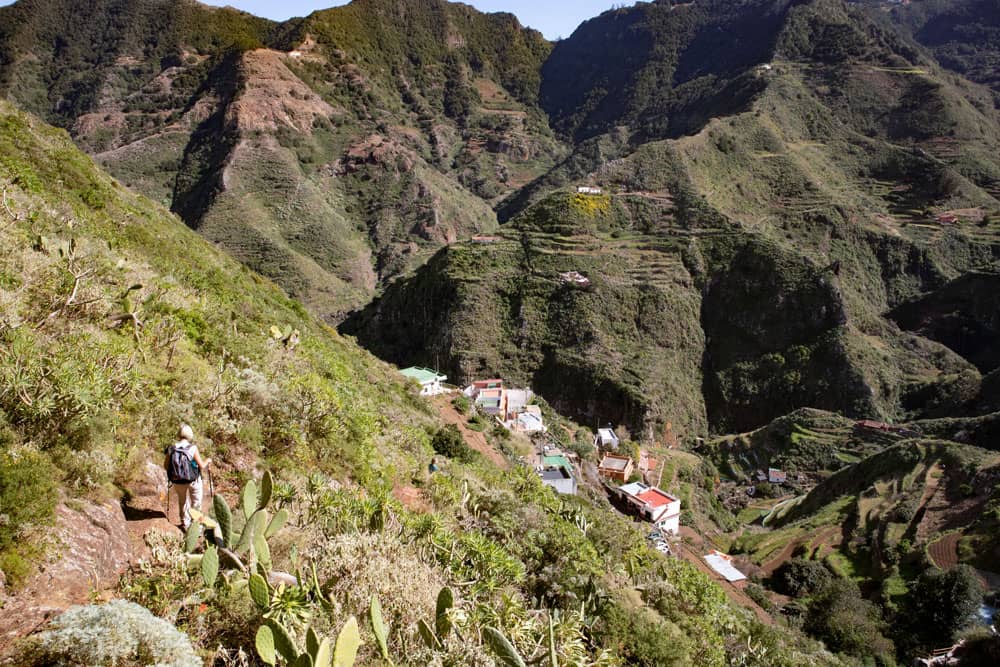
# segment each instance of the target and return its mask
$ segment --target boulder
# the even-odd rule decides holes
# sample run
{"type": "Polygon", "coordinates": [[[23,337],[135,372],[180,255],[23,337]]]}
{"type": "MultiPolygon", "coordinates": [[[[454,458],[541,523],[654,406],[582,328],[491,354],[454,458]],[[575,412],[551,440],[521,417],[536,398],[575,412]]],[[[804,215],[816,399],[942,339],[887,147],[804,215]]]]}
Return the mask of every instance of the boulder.
{"type": "Polygon", "coordinates": [[[168,482],[164,468],[151,461],[146,461],[138,478],[128,486],[128,496],[125,502],[125,512],[129,519],[140,518],[149,518],[163,516],[167,508],[166,501],[168,482]]]}
{"type": "Polygon", "coordinates": [[[0,657],[11,648],[13,641],[36,630],[52,617],[75,604],[86,603],[93,593],[115,587],[133,555],[133,546],[121,506],[113,502],[101,504],[76,501],[71,504],[62,503],[57,506],[55,526],[51,528],[52,536],[49,559],[40,565],[39,571],[15,592],[9,591],[0,618],[0,657]]]}

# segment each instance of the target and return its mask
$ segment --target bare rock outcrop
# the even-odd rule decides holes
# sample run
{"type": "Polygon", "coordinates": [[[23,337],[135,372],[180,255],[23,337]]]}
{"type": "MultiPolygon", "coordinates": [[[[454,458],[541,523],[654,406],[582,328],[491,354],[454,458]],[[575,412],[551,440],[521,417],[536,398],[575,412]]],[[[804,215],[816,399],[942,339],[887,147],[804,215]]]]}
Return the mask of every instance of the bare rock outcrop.
{"type": "Polygon", "coordinates": [[[50,618],[75,604],[85,603],[92,593],[115,586],[133,555],[133,545],[121,507],[112,501],[102,504],[74,502],[70,504],[62,503],[56,508],[56,522],[52,530],[52,559],[45,563],[35,575],[15,592],[9,590],[0,617],[0,655],[9,650],[16,638],[32,633],[50,618]]]}

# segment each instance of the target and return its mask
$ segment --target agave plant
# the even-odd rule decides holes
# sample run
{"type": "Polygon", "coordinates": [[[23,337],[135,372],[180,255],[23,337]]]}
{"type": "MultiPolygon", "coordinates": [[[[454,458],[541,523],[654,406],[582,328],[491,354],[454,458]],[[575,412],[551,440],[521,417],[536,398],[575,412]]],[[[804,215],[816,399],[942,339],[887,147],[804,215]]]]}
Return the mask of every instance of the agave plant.
{"type": "Polygon", "coordinates": [[[283,582],[272,590],[268,607],[263,616],[267,619],[272,619],[288,627],[297,628],[304,626],[309,620],[311,613],[311,605],[307,591],[299,586],[287,586],[283,582]]]}

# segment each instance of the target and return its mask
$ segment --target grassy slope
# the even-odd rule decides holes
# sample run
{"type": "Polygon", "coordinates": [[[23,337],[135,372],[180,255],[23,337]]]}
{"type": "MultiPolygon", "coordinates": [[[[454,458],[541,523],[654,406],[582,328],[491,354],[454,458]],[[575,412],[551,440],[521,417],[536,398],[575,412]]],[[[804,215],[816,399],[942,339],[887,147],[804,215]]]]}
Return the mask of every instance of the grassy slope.
{"type": "Polygon", "coordinates": [[[834,571],[876,585],[891,579],[904,583],[930,565],[925,550],[943,534],[958,531],[962,537],[957,558],[992,572],[1000,565],[1000,557],[993,532],[995,525],[996,490],[990,482],[1000,460],[994,452],[949,442],[928,440],[920,442],[909,441],[891,447],[840,470],[767,520],[772,530],[752,529],[737,540],[734,548],[748,554],[757,564],[764,564],[784,551],[791,544],[795,547],[794,555],[828,561],[834,571]]]}
{"type": "MultiPolygon", "coordinates": [[[[351,613],[363,618],[371,593],[379,593],[390,629],[389,648],[400,663],[424,664],[436,658],[417,640],[416,621],[433,615],[434,598],[442,584],[457,588],[463,636],[476,639],[484,625],[498,626],[526,653],[549,633],[543,612],[534,613],[532,599],[565,611],[554,628],[562,660],[616,664],[615,655],[641,660],[651,635],[636,636],[635,623],[671,640],[662,646],[678,664],[723,665],[747,652],[747,638],[768,649],[769,664],[840,664],[797,634],[761,627],[728,606],[720,590],[687,564],[656,558],[636,529],[596,498],[557,499],[525,468],[506,473],[481,460],[468,465],[446,462],[447,473],[428,481],[421,471],[430,453],[427,428],[435,425],[424,404],[399,383],[391,370],[313,318],[274,286],[208,245],[160,207],[120,187],[73,147],[68,136],[0,102],[0,180],[5,186],[0,267],[0,375],[1,465],[21,476],[28,502],[45,503],[29,494],[48,485],[37,471],[54,470],[60,498],[118,497],[147,459],[157,460],[180,418],[191,422],[219,466],[215,481],[224,494],[259,465],[274,470],[279,483],[275,494],[293,517],[271,547],[275,567],[291,569],[292,547],[316,569],[339,619],[351,613]],[[297,329],[302,343],[291,351],[270,335],[271,326],[297,329]],[[619,592],[643,583],[648,607],[639,595],[619,592]],[[390,495],[407,487],[408,508],[390,495]]],[[[130,574],[117,592],[175,620],[208,658],[218,645],[249,650],[261,616],[243,592],[223,585],[207,591],[180,567],[179,541],[167,535],[144,570],[130,574]]],[[[24,537],[29,525],[3,526],[3,570],[24,577],[42,545],[24,537]]],[[[491,664],[481,644],[473,640],[447,640],[441,658],[462,663],[491,664]]],[[[338,625],[318,603],[305,603],[318,631],[329,633],[338,625]]],[[[365,623],[362,661],[373,659],[374,642],[365,623]]]]}

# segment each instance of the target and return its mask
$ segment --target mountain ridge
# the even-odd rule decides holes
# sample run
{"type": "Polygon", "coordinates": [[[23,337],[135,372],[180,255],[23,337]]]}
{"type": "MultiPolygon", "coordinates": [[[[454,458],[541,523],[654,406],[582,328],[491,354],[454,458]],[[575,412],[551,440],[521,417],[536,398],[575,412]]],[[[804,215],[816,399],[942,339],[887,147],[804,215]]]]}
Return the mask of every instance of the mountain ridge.
{"type": "Polygon", "coordinates": [[[0,64],[0,80],[9,98],[71,130],[75,139],[125,182],[170,205],[192,226],[335,321],[370,298],[376,286],[412,266],[446,241],[489,229],[496,223],[489,202],[547,161],[561,150],[534,104],[536,62],[547,53],[548,43],[508,15],[488,15],[435,0],[418,3],[360,2],[276,25],[233,10],[210,9],[193,2],[108,1],[91,11],[122,14],[130,28],[114,25],[75,37],[77,16],[62,2],[30,0],[3,9],[6,27],[0,38],[6,61],[0,64]],[[61,55],[58,67],[44,44],[61,40],[93,45],[96,54],[61,55]],[[92,92],[66,107],[60,91],[82,87],[92,92]],[[415,22],[419,29],[400,31],[401,20],[415,22]],[[389,201],[382,191],[398,191],[398,201],[389,201]],[[254,193],[242,188],[253,181],[254,193]]]}

